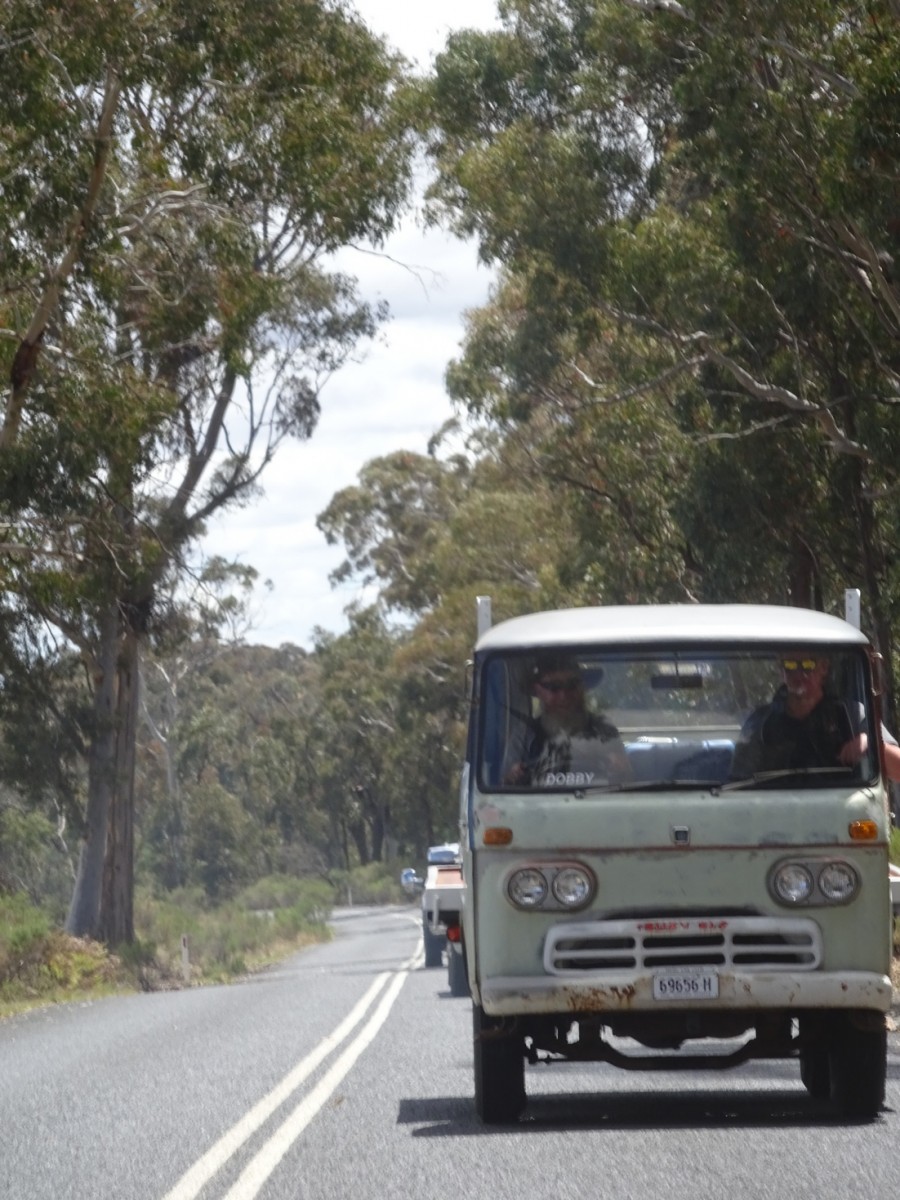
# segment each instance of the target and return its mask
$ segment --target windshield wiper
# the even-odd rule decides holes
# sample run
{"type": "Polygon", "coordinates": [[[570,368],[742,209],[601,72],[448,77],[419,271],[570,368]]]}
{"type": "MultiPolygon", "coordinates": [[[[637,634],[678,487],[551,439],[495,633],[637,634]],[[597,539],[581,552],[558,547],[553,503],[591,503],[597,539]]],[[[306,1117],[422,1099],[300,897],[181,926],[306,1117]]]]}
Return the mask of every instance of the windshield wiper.
{"type": "Polygon", "coordinates": [[[733,779],[712,786],[711,790],[716,794],[727,791],[740,790],[760,784],[791,777],[806,777],[818,775],[848,775],[856,772],[856,767],[841,764],[832,766],[784,768],[775,770],[756,772],[745,778],[733,779]]]}
{"type": "Polygon", "coordinates": [[[670,777],[647,780],[631,780],[615,783],[599,784],[575,789],[576,796],[600,793],[616,793],[645,791],[652,792],[690,788],[702,788],[708,790],[717,789],[722,785],[714,780],[684,777],[674,778],[670,777]]]}

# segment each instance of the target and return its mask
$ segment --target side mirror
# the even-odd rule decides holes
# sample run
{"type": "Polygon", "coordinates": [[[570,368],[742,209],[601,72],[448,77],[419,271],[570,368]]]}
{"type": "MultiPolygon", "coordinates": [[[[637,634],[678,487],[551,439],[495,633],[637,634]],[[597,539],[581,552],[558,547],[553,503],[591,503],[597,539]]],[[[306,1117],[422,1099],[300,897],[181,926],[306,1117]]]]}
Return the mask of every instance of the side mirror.
{"type": "Polygon", "coordinates": [[[870,657],[872,670],[873,688],[874,694],[879,697],[884,695],[886,690],[886,675],[883,656],[880,652],[872,651],[870,657]]]}
{"type": "Polygon", "coordinates": [[[400,877],[400,883],[404,890],[409,894],[413,894],[423,886],[424,881],[417,876],[414,868],[407,868],[402,871],[400,877]]]}

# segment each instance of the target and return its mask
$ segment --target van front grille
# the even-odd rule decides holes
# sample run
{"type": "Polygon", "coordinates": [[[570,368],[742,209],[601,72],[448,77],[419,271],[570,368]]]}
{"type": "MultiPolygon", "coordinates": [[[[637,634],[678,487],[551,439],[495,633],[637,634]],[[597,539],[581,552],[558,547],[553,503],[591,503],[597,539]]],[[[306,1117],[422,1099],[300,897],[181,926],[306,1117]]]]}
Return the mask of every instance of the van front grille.
{"type": "Polygon", "coordinates": [[[807,918],[721,917],[713,915],[704,917],[667,917],[593,921],[554,925],[547,933],[544,950],[544,968],[554,975],[633,971],[675,966],[714,966],[768,970],[816,970],[822,959],[821,931],[815,922],[807,918]]]}

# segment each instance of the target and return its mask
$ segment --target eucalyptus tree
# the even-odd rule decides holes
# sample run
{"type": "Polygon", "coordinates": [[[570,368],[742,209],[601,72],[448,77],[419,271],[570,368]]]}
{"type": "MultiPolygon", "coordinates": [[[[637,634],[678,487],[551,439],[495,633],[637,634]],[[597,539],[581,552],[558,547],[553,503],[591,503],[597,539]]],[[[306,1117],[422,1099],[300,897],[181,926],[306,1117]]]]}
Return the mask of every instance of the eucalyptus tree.
{"type": "Polygon", "coordinates": [[[138,876],[164,889],[196,884],[221,897],[242,883],[288,869],[316,870],[322,850],[320,820],[308,788],[301,753],[303,731],[317,710],[318,671],[311,655],[289,643],[278,648],[230,643],[211,637],[197,637],[166,648],[156,646],[144,657],[143,721],[139,736],[136,815],[138,876]]]}
{"type": "Polygon", "coordinates": [[[395,839],[394,820],[397,803],[409,782],[402,760],[396,760],[398,689],[391,662],[398,635],[391,632],[375,609],[361,609],[350,614],[350,630],[339,636],[317,631],[315,657],[320,676],[316,697],[319,707],[307,717],[310,737],[311,764],[322,806],[328,812],[335,845],[342,847],[344,867],[385,860],[395,839]]]}
{"type": "Polygon", "coordinates": [[[329,270],[328,255],[348,242],[380,240],[390,229],[408,193],[410,143],[392,100],[400,66],[342,3],[275,0],[261,8],[245,0],[175,0],[149,5],[100,0],[51,7],[32,0],[0,2],[0,235],[6,251],[0,264],[0,365],[9,380],[0,430],[3,583],[33,617],[53,626],[83,657],[92,700],[85,834],[68,926],[115,942],[131,938],[134,755],[140,647],[165,615],[159,599],[166,575],[179,572],[213,512],[251,500],[267,465],[286,436],[310,437],[318,419],[320,386],[385,314],[360,301],[353,281],[329,270]]]}
{"type": "MultiPolygon", "coordinates": [[[[482,432],[476,445],[443,459],[436,454],[395,453],[365,464],[356,484],[336,494],[318,522],[332,543],[342,543],[348,556],[335,572],[338,580],[354,577],[374,591],[372,612],[357,615],[349,634],[316,647],[324,682],[323,718],[344,743],[354,724],[366,733],[366,750],[378,752],[378,789],[391,795],[391,827],[396,839],[420,855],[430,843],[455,836],[459,769],[463,759],[467,702],[465,667],[476,634],[475,597],[490,594],[497,619],[582,598],[577,541],[557,487],[535,472],[528,445],[482,432]],[[366,641],[378,630],[378,653],[366,641]]],[[[339,754],[332,748],[321,762],[330,762],[329,780],[361,758],[358,752],[339,754]]],[[[344,813],[354,792],[344,784],[344,813]]],[[[323,748],[335,734],[322,738],[323,748]]]]}
{"type": "MultiPolygon", "coordinates": [[[[647,507],[641,522],[648,548],[678,541],[684,564],[644,583],[650,593],[674,585],[724,599],[729,566],[760,553],[759,570],[740,572],[733,586],[805,604],[850,582],[862,584],[875,635],[887,651],[898,597],[892,566],[898,534],[891,497],[897,485],[897,238],[893,201],[897,184],[898,15],[890,2],[658,3],[648,0],[505,0],[500,32],[453,34],[426,89],[423,107],[437,176],[433,199],[461,232],[478,235],[483,255],[505,267],[496,320],[478,327],[456,376],[457,395],[515,425],[539,412],[554,421],[563,463],[599,447],[591,473],[576,481],[587,499],[618,470],[627,493],[628,463],[615,451],[635,428],[642,452],[630,471],[639,500],[647,478],[661,478],[663,503],[647,507]],[[708,515],[717,508],[738,537],[725,544],[708,515]]],[[[636,531],[622,519],[619,535],[631,539],[636,531]]]]}
{"type": "Polygon", "coordinates": [[[486,429],[473,434],[469,448],[440,458],[438,438],[430,454],[399,452],[369,461],[360,472],[357,483],[339,491],[316,521],[331,544],[343,543],[347,557],[332,574],[333,583],[352,578],[377,590],[377,607],[386,616],[420,619],[438,611],[462,593],[471,606],[478,592],[509,592],[509,609],[519,611],[547,602],[552,593],[565,589],[557,574],[574,549],[572,533],[554,487],[536,473],[530,446],[522,439],[511,442],[486,429]]]}
{"type": "Polygon", "coordinates": [[[464,455],[458,453],[445,461],[433,456],[401,450],[365,463],[356,483],[337,492],[325,510],[317,516],[317,525],[331,545],[342,542],[348,557],[330,575],[334,586],[352,577],[364,585],[377,584],[384,607],[411,613],[422,611],[434,602],[437,585],[428,553],[466,490],[470,467],[464,455]]]}

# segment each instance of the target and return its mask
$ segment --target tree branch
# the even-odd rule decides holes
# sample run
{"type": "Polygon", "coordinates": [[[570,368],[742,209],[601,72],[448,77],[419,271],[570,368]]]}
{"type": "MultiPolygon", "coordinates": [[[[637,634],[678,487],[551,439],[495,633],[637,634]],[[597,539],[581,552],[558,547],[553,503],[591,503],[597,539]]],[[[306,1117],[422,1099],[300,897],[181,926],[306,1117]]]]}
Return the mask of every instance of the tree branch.
{"type": "Polygon", "coordinates": [[[896,323],[896,331],[900,331],[900,296],[885,275],[883,262],[876,251],[870,239],[864,236],[853,221],[847,220],[832,220],[831,226],[842,243],[864,262],[867,268],[867,278],[886,304],[896,323]]]}
{"type": "Polygon", "coordinates": [[[795,47],[780,39],[761,37],[760,45],[773,49],[805,68],[811,75],[828,84],[853,100],[859,96],[859,90],[852,80],[833,71],[802,53],[795,47]]]}
{"type": "Polygon", "coordinates": [[[121,91],[121,83],[114,69],[109,67],[103,101],[95,139],[95,152],[85,202],[70,224],[67,234],[68,248],[50,276],[27,330],[15,354],[10,374],[11,389],[0,434],[0,451],[9,448],[16,440],[26,397],[35,369],[44,333],[59,303],[61,292],[77,261],[85,234],[94,215],[106,175],[111,144],[114,119],[121,91]]]}
{"type": "MultiPolygon", "coordinates": [[[[707,342],[706,353],[709,360],[731,374],[745,393],[763,401],[777,404],[812,417],[821,427],[827,438],[838,452],[867,460],[871,457],[864,448],[850,438],[839,428],[832,412],[826,407],[813,404],[785,388],[758,380],[732,359],[707,342]]],[[[706,338],[701,333],[697,338],[706,338]]]]}

